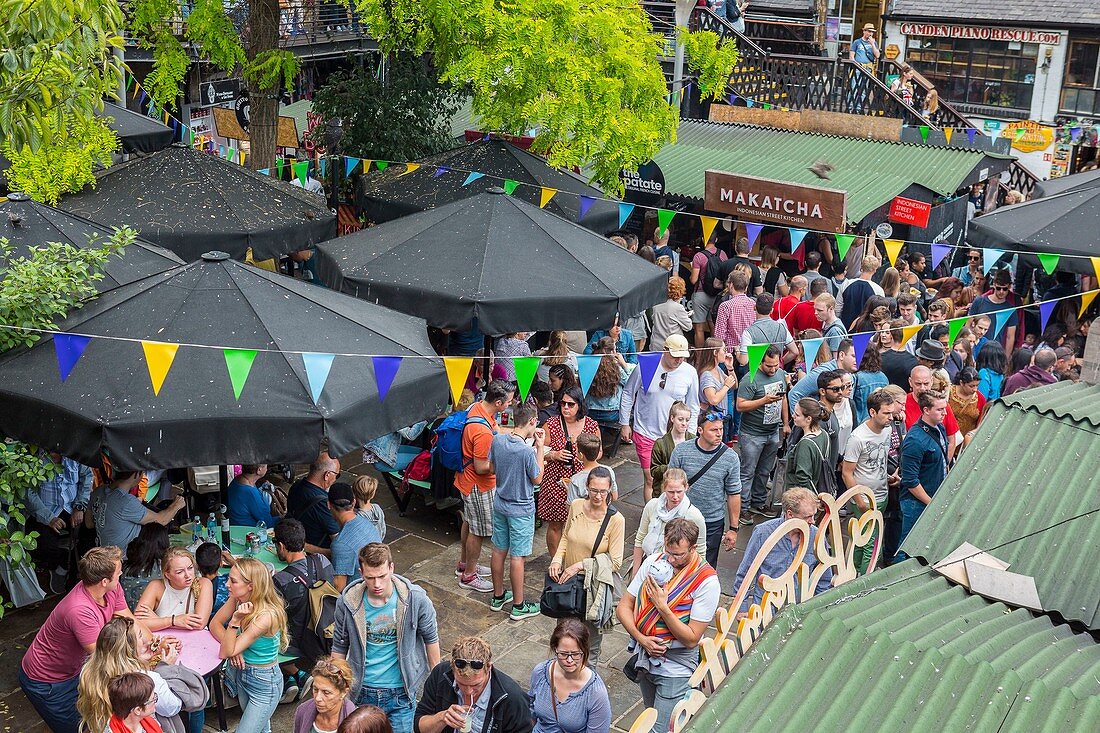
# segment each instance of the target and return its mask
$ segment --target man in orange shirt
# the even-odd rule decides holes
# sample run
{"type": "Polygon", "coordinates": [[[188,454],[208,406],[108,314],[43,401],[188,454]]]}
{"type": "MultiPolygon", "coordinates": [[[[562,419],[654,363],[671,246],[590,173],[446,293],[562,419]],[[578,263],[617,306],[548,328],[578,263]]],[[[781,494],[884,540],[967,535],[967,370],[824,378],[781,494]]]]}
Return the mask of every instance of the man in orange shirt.
{"type": "MultiPolygon", "coordinates": [[[[493,528],[493,506],[496,478],[489,456],[491,445],[498,428],[496,416],[509,407],[514,399],[515,389],[512,383],[504,380],[494,380],[488,384],[484,398],[468,410],[462,438],[463,470],[455,474],[455,486],[463,497],[462,551],[459,566],[456,571],[461,587],[485,593],[493,592],[492,583],[481,575],[482,567],[478,565],[484,538],[491,537],[493,528]]],[[[484,575],[490,575],[490,568],[484,568],[484,575]]]]}

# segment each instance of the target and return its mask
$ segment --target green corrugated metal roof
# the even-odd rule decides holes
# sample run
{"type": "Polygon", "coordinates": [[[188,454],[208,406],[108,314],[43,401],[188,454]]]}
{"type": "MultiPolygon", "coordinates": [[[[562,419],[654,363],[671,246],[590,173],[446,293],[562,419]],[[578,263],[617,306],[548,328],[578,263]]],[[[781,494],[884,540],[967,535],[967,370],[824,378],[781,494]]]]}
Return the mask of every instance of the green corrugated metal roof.
{"type": "Polygon", "coordinates": [[[1100,711],[1100,647],[1088,634],[1074,634],[1066,625],[1053,625],[1050,619],[972,595],[912,560],[831,590],[803,604],[785,608],[686,728],[689,733],[732,733],[746,729],[784,731],[901,730],[1058,732],[1095,730],[1100,711]]]}
{"type": "Polygon", "coordinates": [[[739,124],[717,123],[698,120],[683,120],[679,126],[676,143],[665,146],[654,158],[663,172],[666,193],[700,199],[704,197],[705,171],[709,169],[847,191],[848,195],[847,214],[850,221],[857,222],[914,184],[918,184],[940,195],[953,194],[975,170],[988,166],[991,174],[1005,169],[1013,158],[979,151],[782,130],[739,124]],[[829,180],[821,180],[807,169],[818,160],[826,160],[836,168],[829,180]]]}
{"type": "Polygon", "coordinates": [[[1100,491],[1096,490],[1100,466],[1100,387],[1064,382],[1018,393],[993,404],[973,440],[903,544],[903,551],[934,564],[967,541],[1010,564],[1009,570],[1034,577],[1043,608],[1100,631],[1100,491]]]}

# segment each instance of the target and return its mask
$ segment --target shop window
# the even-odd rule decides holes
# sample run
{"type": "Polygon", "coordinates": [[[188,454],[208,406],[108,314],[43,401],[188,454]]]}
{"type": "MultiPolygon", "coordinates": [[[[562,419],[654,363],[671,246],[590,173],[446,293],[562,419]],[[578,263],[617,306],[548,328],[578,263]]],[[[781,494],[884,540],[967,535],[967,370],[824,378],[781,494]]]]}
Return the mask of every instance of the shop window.
{"type": "Polygon", "coordinates": [[[1100,114],[1100,42],[1074,39],[1070,41],[1063,82],[1060,108],[1063,113],[1094,116],[1100,114]]]}
{"type": "Polygon", "coordinates": [[[1038,53],[1038,45],[1015,42],[1001,42],[981,40],[938,38],[910,38],[905,60],[936,85],[945,99],[951,102],[1026,110],[1030,108],[1038,53]]]}

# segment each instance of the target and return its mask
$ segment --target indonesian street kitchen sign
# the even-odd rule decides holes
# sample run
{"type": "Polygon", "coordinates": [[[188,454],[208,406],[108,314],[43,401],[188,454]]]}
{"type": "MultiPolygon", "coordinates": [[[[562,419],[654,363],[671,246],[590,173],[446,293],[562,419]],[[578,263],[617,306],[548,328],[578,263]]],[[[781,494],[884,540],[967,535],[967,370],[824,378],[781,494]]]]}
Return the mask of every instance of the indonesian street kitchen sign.
{"type": "Polygon", "coordinates": [[[843,232],[846,224],[846,192],[725,172],[708,170],[705,175],[705,208],[710,211],[726,213],[744,220],[769,223],[811,230],[843,232]]]}
{"type": "Polygon", "coordinates": [[[905,22],[900,24],[900,33],[907,36],[933,37],[972,40],[982,40],[1057,45],[1061,42],[1061,33],[1014,28],[1003,28],[995,27],[905,22]]]}

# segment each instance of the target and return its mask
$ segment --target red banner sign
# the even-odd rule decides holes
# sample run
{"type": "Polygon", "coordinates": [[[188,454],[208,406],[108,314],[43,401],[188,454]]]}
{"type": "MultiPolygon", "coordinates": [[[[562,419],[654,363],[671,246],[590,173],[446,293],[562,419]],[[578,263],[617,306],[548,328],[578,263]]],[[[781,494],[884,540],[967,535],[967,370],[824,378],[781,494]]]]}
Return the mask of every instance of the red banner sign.
{"type": "Polygon", "coordinates": [[[888,219],[893,222],[907,224],[921,228],[927,227],[932,206],[928,203],[904,197],[898,196],[893,199],[888,214],[888,219]]]}

